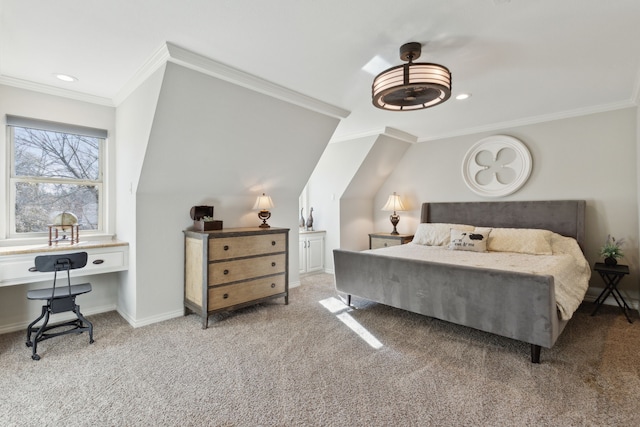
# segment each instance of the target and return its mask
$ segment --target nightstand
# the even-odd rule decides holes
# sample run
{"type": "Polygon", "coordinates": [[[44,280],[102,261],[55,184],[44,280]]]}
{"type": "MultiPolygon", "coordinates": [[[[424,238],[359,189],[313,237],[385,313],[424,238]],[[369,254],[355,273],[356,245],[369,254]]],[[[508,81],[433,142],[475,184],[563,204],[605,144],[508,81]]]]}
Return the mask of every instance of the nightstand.
{"type": "Polygon", "coordinates": [[[413,240],[414,235],[400,234],[394,235],[390,233],[370,233],[369,236],[369,249],[375,249],[392,246],[396,246],[408,243],[413,240]]]}
{"type": "Polygon", "coordinates": [[[625,265],[620,265],[610,266],[603,263],[596,263],[594,269],[601,277],[605,283],[605,287],[601,293],[595,301],[596,306],[594,310],[591,314],[593,316],[604,302],[610,295],[614,298],[619,307],[621,308],[630,324],[632,321],[628,314],[628,310],[631,310],[618,289],[617,286],[623,277],[629,274],[629,267],[625,265]]]}

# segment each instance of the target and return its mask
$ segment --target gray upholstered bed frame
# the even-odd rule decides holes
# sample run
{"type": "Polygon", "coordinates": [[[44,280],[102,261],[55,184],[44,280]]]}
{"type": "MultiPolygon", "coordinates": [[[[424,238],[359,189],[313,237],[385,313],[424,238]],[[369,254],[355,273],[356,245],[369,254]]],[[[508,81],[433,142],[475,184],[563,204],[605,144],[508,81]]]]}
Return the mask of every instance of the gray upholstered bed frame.
{"type": "MultiPolygon", "coordinates": [[[[372,252],[362,252],[334,249],[335,281],[337,291],[347,294],[350,301],[352,295],[387,305],[518,340],[531,344],[531,361],[539,364],[541,347],[552,348],[567,323],[559,318],[556,306],[553,277],[549,275],[536,275],[491,269],[475,268],[386,256],[372,252]]],[[[535,228],[550,230],[563,235],[575,238],[584,251],[585,225],[585,201],[579,200],[549,201],[423,203],[420,222],[443,223],[457,223],[489,227],[535,228]]]]}

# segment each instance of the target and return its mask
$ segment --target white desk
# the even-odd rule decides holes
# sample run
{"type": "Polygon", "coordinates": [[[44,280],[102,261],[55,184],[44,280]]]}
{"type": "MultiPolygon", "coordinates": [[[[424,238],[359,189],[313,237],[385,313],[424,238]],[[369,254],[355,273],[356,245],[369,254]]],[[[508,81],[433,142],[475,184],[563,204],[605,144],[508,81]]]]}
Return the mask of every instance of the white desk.
{"type": "Polygon", "coordinates": [[[71,271],[71,276],[83,276],[128,270],[129,246],[127,242],[114,240],[94,241],[81,242],[71,245],[67,243],[50,246],[46,244],[40,245],[17,246],[9,247],[0,247],[0,286],[9,286],[42,281],[48,281],[53,279],[53,273],[46,273],[30,271],[30,268],[34,267],[34,260],[36,256],[45,254],[58,253],[62,254],[83,251],[88,253],[88,259],[86,267],[71,271]]]}

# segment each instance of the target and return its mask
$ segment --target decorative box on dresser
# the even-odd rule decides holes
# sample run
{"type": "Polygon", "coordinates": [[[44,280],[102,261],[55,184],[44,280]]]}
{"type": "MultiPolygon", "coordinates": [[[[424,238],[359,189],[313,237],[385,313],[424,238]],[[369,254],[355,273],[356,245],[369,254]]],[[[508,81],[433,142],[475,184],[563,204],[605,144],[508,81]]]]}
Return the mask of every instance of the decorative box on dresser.
{"type": "Polygon", "coordinates": [[[207,231],[185,230],[185,268],[184,301],[185,308],[202,316],[202,329],[208,328],[208,316],[213,313],[233,310],[258,303],[273,298],[283,297],[288,305],[288,256],[289,246],[288,237],[289,229],[281,228],[259,228],[232,228],[221,230],[207,231]]]}

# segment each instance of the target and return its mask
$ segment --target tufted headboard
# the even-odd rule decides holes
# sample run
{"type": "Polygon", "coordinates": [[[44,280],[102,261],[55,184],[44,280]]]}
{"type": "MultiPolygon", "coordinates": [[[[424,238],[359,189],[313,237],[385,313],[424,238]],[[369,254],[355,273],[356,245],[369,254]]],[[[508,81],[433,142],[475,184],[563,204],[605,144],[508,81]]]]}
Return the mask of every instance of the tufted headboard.
{"type": "Polygon", "coordinates": [[[440,223],[455,223],[486,227],[523,228],[544,229],[569,237],[575,238],[584,253],[585,227],[585,212],[586,202],[582,200],[549,200],[547,201],[518,201],[496,202],[457,202],[423,203],[421,211],[421,222],[440,223]]]}

